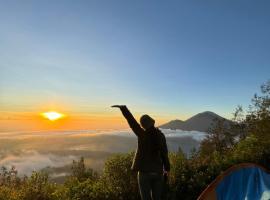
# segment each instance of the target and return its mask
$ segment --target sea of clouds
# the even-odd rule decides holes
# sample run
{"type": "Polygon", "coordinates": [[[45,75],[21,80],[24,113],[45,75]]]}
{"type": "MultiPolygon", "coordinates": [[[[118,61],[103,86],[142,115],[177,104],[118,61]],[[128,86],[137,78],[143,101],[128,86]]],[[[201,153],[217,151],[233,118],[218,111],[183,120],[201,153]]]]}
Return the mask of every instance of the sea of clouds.
{"type": "MultiPolygon", "coordinates": [[[[52,167],[60,167],[71,164],[72,160],[78,159],[79,155],[70,154],[64,155],[55,154],[55,151],[49,152],[50,146],[46,149],[46,153],[38,150],[34,148],[22,149],[16,152],[7,148],[0,148],[0,166],[5,166],[9,168],[15,166],[19,173],[29,175],[34,171],[38,171],[49,166],[52,167]]],[[[77,138],[94,138],[93,136],[108,138],[105,136],[117,136],[123,139],[120,141],[132,141],[132,148],[136,146],[136,136],[129,130],[77,130],[75,131],[47,131],[25,132],[20,132],[0,133],[0,142],[4,143],[7,138],[14,141],[18,140],[21,146],[24,141],[29,143],[31,138],[51,138],[55,137],[62,138],[64,142],[66,139],[73,140],[72,146],[68,146],[67,149],[79,150],[88,150],[81,147],[87,147],[87,145],[91,147],[87,141],[83,144],[74,141],[77,138]]],[[[187,151],[195,146],[198,147],[197,142],[198,144],[206,137],[206,133],[197,131],[169,130],[171,129],[160,129],[166,136],[169,149],[177,150],[180,143],[187,151]],[[192,141],[186,145],[186,141],[192,141]]],[[[105,150],[105,151],[118,148],[119,144],[115,143],[115,140],[108,140],[104,145],[107,145],[109,149],[105,150]]],[[[121,151],[122,152],[130,149],[130,144],[122,144],[121,151]]],[[[99,140],[100,146],[104,144],[99,140]]]]}
{"type": "MultiPolygon", "coordinates": [[[[128,137],[135,137],[135,133],[134,135],[130,130],[119,130],[110,129],[106,130],[75,130],[47,131],[33,131],[29,132],[29,131],[4,132],[0,132],[0,139],[3,138],[19,138],[34,137],[45,136],[49,137],[50,136],[61,136],[76,135],[80,136],[107,135],[112,135],[128,137]]],[[[160,129],[165,135],[167,137],[191,137],[196,140],[201,141],[206,137],[207,133],[198,131],[186,131],[182,130],[160,129]]]]}
{"type": "MultiPolygon", "coordinates": [[[[177,138],[190,137],[200,142],[206,137],[207,133],[198,131],[189,131],[179,130],[164,129],[160,129],[164,134],[166,137],[167,138],[177,138]]],[[[100,133],[102,134],[115,135],[127,137],[135,137],[135,133],[134,135],[131,131],[127,130],[118,131],[114,130],[115,131],[110,131],[106,132],[106,131],[100,133]]]]}
{"type": "Polygon", "coordinates": [[[8,168],[9,169],[13,166],[15,166],[20,175],[29,175],[34,171],[38,171],[49,166],[52,167],[60,167],[71,163],[72,160],[77,159],[76,157],[71,155],[65,156],[59,156],[52,154],[42,154],[36,151],[26,151],[22,150],[19,154],[11,154],[4,156],[5,157],[0,160],[0,166],[4,166],[8,168]]]}

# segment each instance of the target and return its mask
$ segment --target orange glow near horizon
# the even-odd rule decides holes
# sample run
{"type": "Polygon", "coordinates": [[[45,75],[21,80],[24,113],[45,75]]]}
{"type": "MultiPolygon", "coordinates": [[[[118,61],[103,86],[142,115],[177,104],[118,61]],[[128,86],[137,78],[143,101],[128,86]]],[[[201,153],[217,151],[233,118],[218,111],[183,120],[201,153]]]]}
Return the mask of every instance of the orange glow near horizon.
{"type": "MultiPolygon", "coordinates": [[[[107,129],[125,129],[129,128],[127,123],[123,116],[119,112],[112,110],[112,112],[89,112],[85,113],[81,112],[76,112],[69,110],[65,109],[61,108],[54,108],[50,109],[38,108],[34,111],[30,112],[6,112],[0,111],[0,132],[9,131],[32,131],[65,130],[84,130],[107,129]]],[[[170,120],[170,118],[162,117],[164,116],[153,115],[157,122],[157,126],[166,122],[170,120]]],[[[137,113],[133,116],[137,119],[140,119],[140,114],[137,113]]]]}
{"type": "Polygon", "coordinates": [[[64,114],[53,111],[51,111],[47,112],[41,113],[42,116],[47,119],[51,121],[55,121],[64,117],[65,116],[64,114]]]}

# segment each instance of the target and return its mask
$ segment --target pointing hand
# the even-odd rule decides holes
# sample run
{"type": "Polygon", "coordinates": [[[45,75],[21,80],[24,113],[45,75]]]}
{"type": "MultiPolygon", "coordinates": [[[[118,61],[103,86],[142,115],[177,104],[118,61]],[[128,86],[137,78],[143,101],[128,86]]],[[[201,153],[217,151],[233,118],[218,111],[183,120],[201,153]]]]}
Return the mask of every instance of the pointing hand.
{"type": "Polygon", "coordinates": [[[114,105],[110,107],[115,108],[121,108],[119,109],[126,107],[126,105],[114,105]]]}

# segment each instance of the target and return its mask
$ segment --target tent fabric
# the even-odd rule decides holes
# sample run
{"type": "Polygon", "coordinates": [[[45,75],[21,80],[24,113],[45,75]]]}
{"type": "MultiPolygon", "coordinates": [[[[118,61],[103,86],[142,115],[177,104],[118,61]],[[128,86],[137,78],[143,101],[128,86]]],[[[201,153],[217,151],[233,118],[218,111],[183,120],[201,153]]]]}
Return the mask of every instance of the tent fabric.
{"type": "Polygon", "coordinates": [[[236,165],[232,167],[227,170],[222,174],[215,179],[202,193],[197,200],[270,200],[270,172],[264,168],[256,164],[248,163],[244,163],[242,164],[236,165]]]}

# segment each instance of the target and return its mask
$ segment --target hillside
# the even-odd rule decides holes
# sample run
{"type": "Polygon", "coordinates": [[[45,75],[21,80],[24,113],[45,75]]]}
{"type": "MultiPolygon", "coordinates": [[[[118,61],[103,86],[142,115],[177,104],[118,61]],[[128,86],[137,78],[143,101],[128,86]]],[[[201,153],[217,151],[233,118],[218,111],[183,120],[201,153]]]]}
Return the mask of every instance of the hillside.
{"type": "Polygon", "coordinates": [[[179,129],[189,131],[193,130],[196,131],[207,132],[216,122],[216,120],[225,120],[225,123],[229,125],[232,122],[220,116],[213,112],[207,111],[206,111],[198,114],[197,114],[190,118],[185,121],[179,120],[173,120],[167,123],[160,126],[160,128],[169,129],[174,129],[172,130],[179,129]]]}

